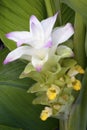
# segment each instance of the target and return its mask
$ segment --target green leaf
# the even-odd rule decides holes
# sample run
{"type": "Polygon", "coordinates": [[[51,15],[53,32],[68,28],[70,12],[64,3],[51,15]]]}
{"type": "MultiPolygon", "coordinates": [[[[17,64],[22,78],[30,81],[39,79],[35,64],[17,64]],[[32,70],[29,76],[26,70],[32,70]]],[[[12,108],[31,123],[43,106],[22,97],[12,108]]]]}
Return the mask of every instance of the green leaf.
{"type": "Polygon", "coordinates": [[[34,0],[36,1],[30,0],[21,0],[21,2],[17,0],[11,1],[13,0],[0,0],[0,36],[1,38],[4,42],[7,47],[11,50],[15,48],[16,46],[14,42],[10,40],[8,40],[5,36],[6,33],[14,31],[22,31],[26,30],[25,31],[29,30],[29,17],[32,15],[38,16],[36,17],[40,19],[38,20],[40,20],[46,17],[46,13],[45,4],[43,0],[34,0]]]}
{"type": "Polygon", "coordinates": [[[79,0],[81,1],[77,0],[60,0],[62,1],[72,8],[73,10],[77,12],[81,15],[83,16],[81,17],[83,17],[86,24],[87,24],[87,0],[79,0]]]}
{"type": "Polygon", "coordinates": [[[0,129],[3,130],[24,130],[20,128],[18,128],[11,127],[4,125],[0,125],[0,129]]]}
{"type": "Polygon", "coordinates": [[[68,22],[73,23],[74,21],[74,16],[75,12],[69,7],[65,4],[60,1],[62,0],[50,0],[51,2],[52,9],[54,13],[57,12],[59,12],[57,22],[56,26],[57,25],[63,25],[67,23],[68,22]]]}
{"type": "MultiPolygon", "coordinates": [[[[72,23],[73,25],[74,21],[75,13],[70,7],[63,3],[61,5],[61,14],[62,20],[62,24],[66,24],[68,22],[72,23]]],[[[61,1],[62,0],[60,0],[60,1],[61,1]]]]}
{"type": "Polygon", "coordinates": [[[79,65],[80,65],[84,68],[86,65],[86,61],[85,46],[85,37],[86,29],[85,25],[83,21],[83,18],[80,16],[82,15],[80,15],[77,13],[76,12],[75,19],[74,28],[75,30],[73,44],[75,56],[75,58],[77,61],[79,65]],[[79,20],[79,24],[78,22],[79,20]]]}
{"type": "Polygon", "coordinates": [[[87,55],[87,30],[86,28],[86,34],[85,43],[85,47],[86,57],[87,55]]]}

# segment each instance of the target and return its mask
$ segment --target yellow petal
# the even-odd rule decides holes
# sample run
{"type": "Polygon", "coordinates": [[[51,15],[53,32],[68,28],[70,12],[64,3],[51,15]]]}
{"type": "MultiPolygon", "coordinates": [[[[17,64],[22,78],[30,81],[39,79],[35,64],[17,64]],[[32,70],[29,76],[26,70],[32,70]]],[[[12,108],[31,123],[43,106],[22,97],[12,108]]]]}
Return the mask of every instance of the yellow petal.
{"type": "Polygon", "coordinates": [[[43,109],[40,116],[41,120],[45,121],[46,119],[52,115],[52,109],[49,107],[45,107],[44,111],[43,109]]]}
{"type": "Polygon", "coordinates": [[[49,100],[54,100],[59,92],[60,92],[60,88],[57,86],[53,84],[51,86],[47,91],[47,96],[49,100]]]}
{"type": "Polygon", "coordinates": [[[81,74],[84,74],[85,71],[84,70],[81,66],[78,65],[75,67],[77,71],[81,74]]]}
{"type": "Polygon", "coordinates": [[[80,73],[80,74],[84,74],[84,72],[85,72],[81,66],[77,65],[73,67],[68,71],[68,74],[71,78],[72,77],[80,73]]]}
{"type": "Polygon", "coordinates": [[[77,91],[79,91],[81,88],[81,82],[79,80],[75,80],[75,82],[73,82],[73,89],[77,91]]]}

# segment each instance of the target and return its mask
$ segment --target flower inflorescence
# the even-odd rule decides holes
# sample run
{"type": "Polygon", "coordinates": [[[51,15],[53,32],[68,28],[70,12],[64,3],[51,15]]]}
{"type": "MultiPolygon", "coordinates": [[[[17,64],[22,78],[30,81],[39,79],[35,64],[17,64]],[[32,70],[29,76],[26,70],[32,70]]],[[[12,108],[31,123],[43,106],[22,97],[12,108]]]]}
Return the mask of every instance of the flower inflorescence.
{"type": "Polygon", "coordinates": [[[20,76],[20,78],[28,77],[33,79],[37,81],[33,86],[29,88],[28,92],[31,93],[36,93],[36,97],[33,101],[34,104],[39,104],[44,105],[46,106],[44,110],[42,110],[40,117],[44,122],[48,117],[52,116],[53,117],[59,118],[63,117],[60,115],[63,115],[65,119],[69,113],[72,104],[75,99],[74,94],[73,96],[73,91],[79,91],[81,88],[81,82],[76,77],[76,75],[80,74],[84,74],[84,71],[77,63],[73,58],[74,54],[71,48],[62,44],[61,46],[60,44],[68,40],[74,33],[73,26],[69,23],[68,23],[64,26],[55,28],[53,29],[56,19],[58,14],[55,14],[55,15],[44,20],[40,22],[34,15],[30,17],[30,32],[26,31],[24,31],[18,32],[20,31],[13,32],[6,34],[7,38],[17,42],[17,48],[8,54],[5,60],[4,59],[4,64],[6,64],[15,60],[20,59],[20,58],[28,61],[29,62],[20,76]]]}
{"type": "MultiPolygon", "coordinates": [[[[79,66],[79,64],[77,68],[77,63],[72,59],[62,59],[61,63],[60,61],[59,63],[61,67],[57,68],[56,72],[53,72],[52,67],[50,70],[44,71],[44,70],[39,73],[40,74],[38,78],[36,80],[38,81],[33,86],[29,88],[28,92],[31,93],[36,93],[36,97],[33,101],[33,104],[37,104],[46,105],[45,109],[43,110],[42,110],[40,118],[44,121],[49,117],[51,116],[57,118],[62,118],[64,114],[64,118],[67,118],[71,108],[71,106],[75,99],[74,95],[74,91],[78,92],[81,88],[81,82],[76,77],[76,75],[81,74],[83,74],[84,70],[79,66]],[[68,63],[67,66],[63,66],[62,63],[64,62],[68,63]],[[78,67],[79,67],[80,67],[80,71],[78,71],[78,67]],[[43,80],[39,80],[40,78],[41,76],[43,80]],[[74,71],[72,71],[72,69],[74,66],[74,71]],[[78,73],[79,74],[73,72],[77,71],[78,73]],[[51,113],[50,111],[51,109],[51,113]],[[72,73],[72,76],[71,74],[72,73]],[[74,76],[73,74],[74,73],[74,76]],[[49,109],[46,109],[47,108],[49,109]]],[[[32,72],[29,74],[32,75],[32,72]]],[[[49,65],[50,67],[50,64],[49,65]]]]}

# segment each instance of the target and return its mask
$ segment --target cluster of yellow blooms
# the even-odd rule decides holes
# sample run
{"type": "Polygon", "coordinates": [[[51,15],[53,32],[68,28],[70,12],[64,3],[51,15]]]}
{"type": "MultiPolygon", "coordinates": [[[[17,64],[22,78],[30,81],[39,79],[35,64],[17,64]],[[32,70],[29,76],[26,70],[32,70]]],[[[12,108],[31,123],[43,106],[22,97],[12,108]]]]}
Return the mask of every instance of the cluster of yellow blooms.
{"type": "MultiPolygon", "coordinates": [[[[81,88],[81,82],[75,78],[75,75],[79,74],[77,73],[84,74],[84,70],[78,65],[72,68],[68,71],[68,76],[72,77],[71,78],[71,85],[68,84],[67,87],[72,87],[74,90],[79,91],[81,88]]],[[[61,91],[59,86],[57,86],[53,84],[52,83],[51,87],[49,87],[46,93],[47,96],[49,101],[54,101],[55,103],[54,99],[55,100],[57,96],[60,92],[61,91]]],[[[44,111],[43,109],[41,115],[40,114],[40,118],[44,121],[49,117],[53,115],[53,109],[50,107],[45,107],[44,111]]],[[[58,110],[59,109],[62,107],[58,104],[56,105],[54,105],[53,108],[58,110]]],[[[66,100],[67,96],[67,95],[65,95],[64,97],[66,100]]],[[[62,81],[64,80],[62,79],[61,79],[62,81]]]]}

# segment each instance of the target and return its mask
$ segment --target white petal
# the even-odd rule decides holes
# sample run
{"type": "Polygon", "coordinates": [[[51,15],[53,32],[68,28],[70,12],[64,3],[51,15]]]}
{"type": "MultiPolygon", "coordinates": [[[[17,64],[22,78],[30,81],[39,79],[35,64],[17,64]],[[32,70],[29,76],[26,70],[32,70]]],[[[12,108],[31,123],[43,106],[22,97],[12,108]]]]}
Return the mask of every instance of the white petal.
{"type": "Polygon", "coordinates": [[[41,71],[42,68],[45,63],[48,59],[48,55],[47,53],[43,59],[42,59],[36,56],[33,56],[32,59],[32,64],[36,69],[37,71],[41,71]]]}
{"type": "Polygon", "coordinates": [[[52,38],[50,37],[49,37],[47,42],[45,43],[43,47],[47,48],[51,48],[53,44],[52,42],[52,38]]]}
{"type": "Polygon", "coordinates": [[[17,42],[17,46],[19,46],[23,44],[24,43],[28,43],[32,41],[32,36],[30,32],[26,31],[14,31],[16,32],[11,32],[7,34],[6,35],[7,38],[12,40],[16,42],[17,42]]]}
{"type": "Polygon", "coordinates": [[[68,23],[63,27],[59,27],[54,29],[52,34],[52,38],[54,45],[57,45],[64,42],[70,38],[74,33],[74,31],[72,25],[69,23],[68,23]]]}
{"type": "Polygon", "coordinates": [[[15,60],[19,59],[20,58],[30,60],[30,56],[34,55],[34,49],[28,46],[22,46],[20,47],[19,47],[8,54],[5,60],[4,59],[4,64],[6,64],[15,60]]]}
{"type": "Polygon", "coordinates": [[[38,49],[42,49],[46,48],[44,49],[52,47],[53,43],[52,44],[52,40],[50,36],[47,41],[40,39],[35,39],[35,37],[31,43],[29,43],[33,48],[38,49]]]}
{"type": "Polygon", "coordinates": [[[56,20],[58,13],[55,14],[55,15],[46,19],[42,21],[41,22],[45,35],[45,36],[46,41],[49,37],[51,33],[56,20]]]}
{"type": "Polygon", "coordinates": [[[49,52],[49,48],[43,48],[39,49],[36,49],[35,54],[34,55],[39,58],[41,59],[45,59],[44,58],[49,52]]]}
{"type": "Polygon", "coordinates": [[[41,25],[41,24],[37,18],[33,15],[32,17],[31,15],[30,22],[30,32],[32,33],[35,43],[36,44],[32,43],[32,46],[36,47],[34,48],[39,48],[43,46],[44,38],[44,34],[43,29],[41,25]]]}

